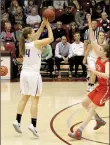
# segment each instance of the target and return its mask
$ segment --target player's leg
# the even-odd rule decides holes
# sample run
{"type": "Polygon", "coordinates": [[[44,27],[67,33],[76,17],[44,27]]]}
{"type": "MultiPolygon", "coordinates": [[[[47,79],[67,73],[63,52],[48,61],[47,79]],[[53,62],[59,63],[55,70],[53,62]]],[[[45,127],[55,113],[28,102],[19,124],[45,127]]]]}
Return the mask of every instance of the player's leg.
{"type": "Polygon", "coordinates": [[[75,132],[67,134],[71,137],[77,139],[81,139],[82,133],[82,132],[85,128],[87,125],[91,120],[95,113],[95,110],[97,107],[95,104],[91,103],[88,108],[88,111],[85,119],[81,125],[75,132]]]}
{"type": "Polygon", "coordinates": [[[31,111],[30,109],[31,115],[31,125],[29,126],[29,130],[32,131],[33,134],[37,137],[38,137],[36,126],[37,124],[37,120],[38,106],[39,100],[39,96],[31,96],[31,111]]]}
{"type": "Polygon", "coordinates": [[[90,77],[89,82],[91,87],[90,88],[92,89],[89,89],[89,93],[90,92],[94,89],[94,85],[96,80],[96,75],[94,75],[94,73],[90,71],[90,77]]]}
{"type": "MultiPolygon", "coordinates": [[[[96,81],[96,76],[91,72],[89,72],[90,77],[89,80],[88,87],[87,91],[90,92],[94,89],[95,79],[96,81]]],[[[95,62],[96,62],[95,58],[89,57],[87,59],[88,66],[93,69],[96,70],[95,62]]]]}
{"type": "Polygon", "coordinates": [[[35,74],[34,73],[32,78],[31,76],[31,82],[29,79],[29,85],[31,97],[31,110],[30,108],[31,116],[31,123],[29,127],[29,129],[37,138],[38,136],[36,127],[37,123],[37,118],[38,108],[39,98],[41,94],[42,90],[42,80],[41,75],[35,74]]]}
{"type": "Polygon", "coordinates": [[[16,120],[13,124],[13,125],[15,129],[18,133],[22,133],[21,127],[20,126],[22,115],[24,111],[26,105],[30,97],[29,95],[23,95],[20,101],[19,102],[17,111],[16,120]]]}
{"type": "MultiPolygon", "coordinates": [[[[100,117],[96,111],[95,112],[94,117],[96,121],[96,127],[95,125],[94,130],[96,130],[100,128],[102,126],[106,124],[106,122],[100,117]]],[[[90,97],[85,98],[82,102],[82,106],[87,110],[89,109],[89,106],[92,101],[88,98],[90,97]]]]}

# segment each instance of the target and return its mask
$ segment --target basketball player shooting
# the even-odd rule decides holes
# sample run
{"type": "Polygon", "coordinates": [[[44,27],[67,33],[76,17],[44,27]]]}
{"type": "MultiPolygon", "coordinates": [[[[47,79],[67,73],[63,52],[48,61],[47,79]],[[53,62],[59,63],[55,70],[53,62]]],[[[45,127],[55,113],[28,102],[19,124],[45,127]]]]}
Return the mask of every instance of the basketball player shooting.
{"type": "Polygon", "coordinates": [[[70,131],[69,135],[68,133],[69,137],[80,140],[82,136],[82,133],[85,128],[87,125],[91,120],[94,115],[96,122],[96,127],[95,125],[94,130],[96,130],[105,125],[107,123],[101,118],[100,118],[96,111],[95,111],[97,107],[101,107],[104,106],[106,101],[110,99],[110,83],[109,70],[110,54],[110,50],[108,45],[98,45],[96,41],[95,40],[94,34],[91,25],[91,15],[87,15],[88,24],[89,24],[90,37],[91,45],[98,57],[96,63],[96,70],[94,70],[90,68],[87,66],[89,70],[93,72],[96,76],[97,74],[98,81],[98,85],[93,91],[89,93],[87,98],[82,102],[82,106],[87,110],[87,114],[85,118],[85,119],[81,125],[77,130],[72,133],[70,131]]]}
{"type": "Polygon", "coordinates": [[[20,88],[22,96],[21,100],[19,102],[17,111],[16,120],[13,124],[14,127],[16,131],[17,132],[21,134],[22,132],[21,125],[21,121],[22,115],[24,111],[26,105],[30,97],[31,99],[31,106],[30,110],[31,114],[31,123],[28,128],[36,137],[38,137],[37,128],[36,130],[37,118],[38,106],[39,98],[41,94],[42,90],[42,81],[40,73],[41,61],[41,57],[42,47],[46,45],[51,43],[54,40],[52,30],[50,26],[50,23],[44,18],[42,23],[39,29],[36,33],[34,32],[33,28],[29,27],[25,27],[23,30],[23,32],[20,38],[19,46],[20,52],[20,56],[23,56],[23,65],[22,70],[20,76],[20,88]],[[46,27],[48,31],[48,38],[42,39],[43,40],[38,40],[45,26],[47,26],[46,27]]]}

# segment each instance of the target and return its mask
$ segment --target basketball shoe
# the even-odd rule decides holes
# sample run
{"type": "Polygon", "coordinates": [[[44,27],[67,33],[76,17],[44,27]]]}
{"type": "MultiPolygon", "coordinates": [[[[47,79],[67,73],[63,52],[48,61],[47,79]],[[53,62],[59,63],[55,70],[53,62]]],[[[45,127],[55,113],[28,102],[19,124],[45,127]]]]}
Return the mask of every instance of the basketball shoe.
{"type": "Polygon", "coordinates": [[[76,130],[76,131],[72,133],[68,133],[68,136],[75,139],[80,140],[81,140],[82,135],[82,131],[79,129],[76,130]]]}
{"type": "Polygon", "coordinates": [[[96,130],[105,125],[107,123],[103,120],[99,120],[101,121],[96,121],[96,126],[92,129],[96,130]]]}
{"type": "Polygon", "coordinates": [[[13,126],[16,132],[20,133],[21,135],[22,131],[20,125],[20,123],[18,123],[17,119],[13,124],[13,126]]]}
{"type": "Polygon", "coordinates": [[[33,124],[30,124],[28,128],[36,137],[39,137],[37,133],[37,131],[36,127],[33,126],[33,124]]]}

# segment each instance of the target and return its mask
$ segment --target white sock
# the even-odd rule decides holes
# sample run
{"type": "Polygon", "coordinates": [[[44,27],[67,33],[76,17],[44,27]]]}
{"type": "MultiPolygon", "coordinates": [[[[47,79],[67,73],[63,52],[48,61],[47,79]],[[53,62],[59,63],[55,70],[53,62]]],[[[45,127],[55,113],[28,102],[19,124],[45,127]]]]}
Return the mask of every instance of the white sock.
{"type": "Polygon", "coordinates": [[[79,128],[82,132],[83,131],[92,118],[95,113],[95,112],[93,108],[90,108],[87,114],[87,116],[85,120],[84,120],[82,124],[79,128]]]}

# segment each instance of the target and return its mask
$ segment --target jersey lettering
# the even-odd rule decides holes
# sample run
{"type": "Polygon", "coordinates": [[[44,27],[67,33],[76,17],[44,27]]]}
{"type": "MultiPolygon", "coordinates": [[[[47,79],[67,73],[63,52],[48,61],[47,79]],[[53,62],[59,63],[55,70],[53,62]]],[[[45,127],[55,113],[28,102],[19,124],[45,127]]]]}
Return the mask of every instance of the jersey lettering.
{"type": "Polygon", "coordinates": [[[29,57],[30,57],[30,49],[25,49],[25,55],[29,57]]]}

